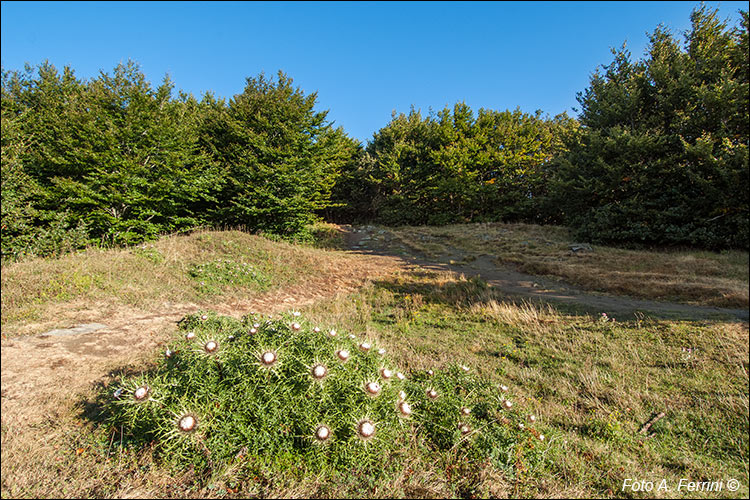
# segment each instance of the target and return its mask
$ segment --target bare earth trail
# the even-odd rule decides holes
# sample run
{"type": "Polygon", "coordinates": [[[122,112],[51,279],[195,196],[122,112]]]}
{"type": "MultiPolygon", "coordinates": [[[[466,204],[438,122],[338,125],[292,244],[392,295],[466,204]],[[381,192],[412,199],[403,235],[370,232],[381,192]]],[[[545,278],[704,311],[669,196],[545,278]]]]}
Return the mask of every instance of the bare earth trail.
{"type": "Polygon", "coordinates": [[[348,228],[346,240],[349,247],[361,253],[380,255],[398,256],[407,266],[418,266],[424,269],[439,271],[449,271],[469,277],[479,276],[491,286],[511,296],[577,306],[582,309],[594,312],[605,312],[610,316],[616,315],[631,316],[637,312],[658,318],[697,320],[727,317],[734,317],[747,322],[750,312],[746,309],[732,309],[645,300],[622,296],[609,295],[587,292],[559,280],[522,273],[508,267],[500,267],[493,262],[494,257],[487,254],[480,255],[468,264],[460,264],[468,255],[455,247],[448,247],[449,253],[438,260],[426,256],[403,246],[396,247],[390,243],[394,240],[388,231],[369,226],[361,229],[348,228]]]}
{"type": "MultiPolygon", "coordinates": [[[[56,431],[55,425],[43,425],[55,420],[61,411],[94,384],[105,379],[111,370],[141,363],[169,340],[177,321],[201,308],[196,304],[172,304],[155,314],[123,308],[112,314],[105,314],[94,305],[74,319],[76,323],[100,323],[96,330],[85,333],[67,330],[8,339],[3,335],[1,355],[3,455],[42,452],[56,431]]],[[[440,260],[431,260],[403,247],[396,247],[386,230],[366,226],[358,229],[342,225],[349,252],[362,255],[357,266],[350,266],[344,271],[310,279],[287,288],[269,292],[246,301],[206,306],[220,313],[239,317],[251,311],[269,314],[300,307],[327,298],[353,291],[366,281],[386,279],[398,270],[413,270],[417,266],[424,269],[460,273],[468,277],[481,276],[488,284],[513,297],[571,304],[590,310],[625,315],[639,311],[655,317],[701,319],[734,317],[747,321],[749,311],[701,307],[587,293],[555,280],[523,274],[508,268],[498,268],[486,254],[467,264],[456,264],[465,258],[457,248],[440,260]]]]}

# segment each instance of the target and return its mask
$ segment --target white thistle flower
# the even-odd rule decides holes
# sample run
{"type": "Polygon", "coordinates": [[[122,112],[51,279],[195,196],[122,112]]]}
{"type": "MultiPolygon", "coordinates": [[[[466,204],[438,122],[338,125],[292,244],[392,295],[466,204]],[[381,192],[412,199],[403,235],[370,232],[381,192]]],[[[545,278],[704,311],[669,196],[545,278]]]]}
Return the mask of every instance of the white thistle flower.
{"type": "Polygon", "coordinates": [[[201,317],[201,320],[205,320],[204,321],[208,319],[208,316],[205,314],[204,313],[201,317]]]}
{"type": "Polygon", "coordinates": [[[251,334],[255,334],[257,333],[257,329],[256,327],[252,327],[251,329],[250,327],[249,333],[251,334]]]}
{"type": "Polygon", "coordinates": [[[371,421],[366,419],[359,422],[357,426],[358,435],[363,439],[368,439],[372,437],[375,433],[375,424],[371,421]]]}
{"type": "Polygon", "coordinates": [[[139,386],[134,392],[134,399],[139,402],[148,399],[150,391],[149,387],[147,386],[139,386]]]}
{"type": "Polygon", "coordinates": [[[197,420],[194,416],[190,415],[183,415],[178,421],[178,426],[179,430],[185,433],[189,433],[196,429],[197,425],[197,420]]]}
{"type": "Polygon", "coordinates": [[[428,376],[433,376],[434,374],[433,370],[432,369],[428,369],[426,373],[427,373],[428,376]]]}
{"type": "Polygon", "coordinates": [[[399,380],[404,380],[406,378],[404,374],[400,372],[398,372],[397,371],[396,376],[399,380]]]}
{"type": "Polygon", "coordinates": [[[321,364],[317,364],[312,368],[311,372],[313,377],[318,380],[322,379],[327,376],[328,372],[326,367],[325,366],[321,364]]]}
{"type": "Polygon", "coordinates": [[[468,366],[462,365],[461,368],[464,372],[468,372],[470,370],[468,366]]]}
{"type": "Polygon", "coordinates": [[[192,340],[196,335],[194,331],[190,331],[186,333],[185,338],[188,340],[192,340]]]}
{"type": "Polygon", "coordinates": [[[539,440],[542,441],[546,440],[545,439],[545,436],[542,434],[539,435],[539,440]]]}
{"type": "Polygon", "coordinates": [[[505,400],[503,401],[503,405],[506,409],[510,409],[512,406],[513,405],[511,401],[509,400],[505,400]]]}
{"type": "Polygon", "coordinates": [[[380,385],[376,382],[370,382],[366,384],[365,389],[367,393],[373,396],[377,396],[380,393],[381,389],[380,385]]]}
{"type": "Polygon", "coordinates": [[[378,354],[382,356],[383,355],[387,352],[386,351],[384,348],[379,348],[377,352],[378,352],[378,354]]]}
{"type": "Polygon", "coordinates": [[[519,423],[518,426],[519,429],[522,430],[526,427],[525,426],[523,423],[519,423]]]}
{"type": "Polygon", "coordinates": [[[501,391],[506,392],[508,391],[508,387],[505,385],[500,385],[500,387],[501,391]]]}
{"type": "Polygon", "coordinates": [[[387,380],[391,378],[393,376],[392,371],[386,368],[382,368],[380,371],[382,378],[387,380]]]}
{"type": "Polygon", "coordinates": [[[292,323],[291,328],[296,331],[299,331],[301,329],[301,325],[300,324],[295,322],[296,323],[292,323]]]}
{"type": "Polygon", "coordinates": [[[273,366],[277,361],[277,354],[273,351],[268,350],[262,353],[260,358],[261,362],[264,366],[269,367],[273,366]]]}
{"type": "Polygon", "coordinates": [[[257,328],[256,329],[260,327],[260,324],[258,323],[254,323],[253,326],[253,328],[257,328]]]}
{"type": "Polygon", "coordinates": [[[313,329],[314,334],[315,333],[319,333],[321,331],[319,327],[317,326],[316,325],[313,329]]]}
{"type": "Polygon", "coordinates": [[[326,425],[321,425],[317,427],[315,432],[315,436],[318,441],[323,442],[327,441],[331,435],[330,429],[326,425]]]}
{"type": "Polygon", "coordinates": [[[334,337],[338,334],[337,333],[335,329],[330,329],[327,334],[328,334],[329,337],[334,337]]]}
{"type": "Polygon", "coordinates": [[[412,414],[412,410],[410,404],[405,401],[400,401],[398,404],[398,408],[400,416],[407,417],[411,415],[412,414]]]}
{"type": "Polygon", "coordinates": [[[429,388],[426,392],[426,394],[429,398],[434,399],[438,398],[438,394],[433,388],[429,388]]]}
{"type": "Polygon", "coordinates": [[[528,418],[529,422],[533,423],[537,420],[536,416],[532,414],[531,416],[530,414],[528,418]]]}
{"type": "Polygon", "coordinates": [[[207,342],[206,342],[204,346],[204,348],[205,352],[210,354],[214,353],[218,349],[218,345],[216,341],[211,340],[207,342]]]}
{"type": "Polygon", "coordinates": [[[466,416],[470,415],[471,411],[468,407],[462,407],[461,410],[460,409],[462,415],[466,416]]]}
{"type": "Polygon", "coordinates": [[[349,359],[350,355],[349,351],[345,349],[341,349],[343,350],[337,350],[336,353],[337,357],[343,362],[345,362],[349,359]]]}
{"type": "Polygon", "coordinates": [[[371,344],[367,342],[363,342],[359,344],[359,348],[364,352],[366,352],[370,350],[371,348],[371,344]]]}
{"type": "Polygon", "coordinates": [[[466,424],[459,424],[459,429],[462,435],[465,435],[471,432],[470,426],[466,424]]]}

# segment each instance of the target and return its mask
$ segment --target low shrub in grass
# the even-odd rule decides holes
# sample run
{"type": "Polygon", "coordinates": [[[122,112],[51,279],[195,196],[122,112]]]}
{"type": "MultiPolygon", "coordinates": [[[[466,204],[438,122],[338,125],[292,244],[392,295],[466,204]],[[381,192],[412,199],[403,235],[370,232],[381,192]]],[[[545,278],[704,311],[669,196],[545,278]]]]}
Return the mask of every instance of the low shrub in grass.
{"type": "Polygon", "coordinates": [[[365,338],[311,325],[292,313],[273,320],[253,313],[240,320],[208,313],[188,316],[180,323],[178,338],[167,347],[155,370],[111,384],[105,399],[109,423],[125,432],[127,442],[137,445],[152,443],[161,459],[178,467],[194,466],[198,470],[222,469],[232,463],[263,461],[275,456],[291,457],[314,469],[327,468],[383,471],[383,464],[397,466],[399,458],[415,452],[434,453],[455,459],[489,461],[513,475],[520,462],[526,468],[540,460],[540,449],[546,445],[543,436],[529,424],[528,417],[508,402],[501,388],[480,377],[466,367],[452,366],[444,371],[403,374],[380,346],[365,338]]]}

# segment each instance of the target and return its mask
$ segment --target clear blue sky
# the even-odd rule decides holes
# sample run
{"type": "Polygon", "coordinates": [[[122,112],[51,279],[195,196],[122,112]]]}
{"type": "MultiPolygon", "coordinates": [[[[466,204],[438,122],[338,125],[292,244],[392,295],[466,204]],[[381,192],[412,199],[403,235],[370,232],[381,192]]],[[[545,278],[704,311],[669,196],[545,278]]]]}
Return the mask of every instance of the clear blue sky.
{"type": "MultiPolygon", "coordinates": [[[[243,90],[246,77],[285,71],[305,93],[318,92],[318,110],[330,109],[329,118],[363,143],[389,122],[392,110],[407,112],[412,105],[426,113],[463,100],[473,108],[537,110],[553,115],[576,107],[575,94],[587,87],[589,76],[598,65],[611,62],[610,49],[626,41],[635,58],[641,58],[647,42],[646,34],[661,22],[679,34],[689,27],[689,15],[697,2],[1,2],[1,56],[3,69],[22,69],[25,62],[36,65],[46,59],[60,69],[69,64],[79,78],[89,79],[130,59],[139,63],[148,80],[156,86],[168,72],[178,88],[200,97],[208,90],[227,99],[243,90]]],[[[738,9],[747,9],[747,2],[705,2],[733,25],[739,21],[738,9]]]]}

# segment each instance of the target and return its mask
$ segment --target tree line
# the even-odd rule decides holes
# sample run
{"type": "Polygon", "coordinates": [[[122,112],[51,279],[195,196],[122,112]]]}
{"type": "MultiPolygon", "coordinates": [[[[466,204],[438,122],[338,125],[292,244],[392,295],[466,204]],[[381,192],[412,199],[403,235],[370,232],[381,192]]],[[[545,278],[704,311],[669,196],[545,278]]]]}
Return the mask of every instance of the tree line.
{"type": "Polygon", "coordinates": [[[127,245],[202,226],[238,227],[294,238],[305,238],[310,224],[323,216],[334,221],[371,221],[394,225],[492,221],[520,221],[568,225],[580,240],[614,244],[687,245],[713,249],[748,248],[748,13],[743,10],[739,26],[730,27],[704,5],[691,13],[692,26],[681,41],[661,25],[653,31],[645,57],[635,62],[625,47],[613,51],[613,61],[593,72],[588,87],[577,96],[581,108],[578,118],[485,109],[474,111],[463,102],[423,116],[418,110],[397,114],[364,145],[327,121],[327,111],[315,111],[317,93],[305,95],[287,75],[248,77],[243,92],[226,101],[207,93],[200,99],[175,89],[168,76],[154,88],[133,61],[84,82],[67,66],[61,72],[48,63],[2,74],[2,258],[10,261],[28,255],[53,255],[91,245],[127,245]]]}

